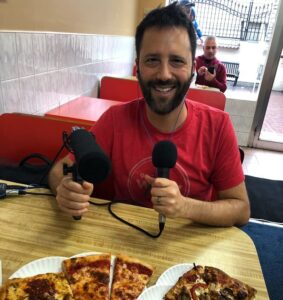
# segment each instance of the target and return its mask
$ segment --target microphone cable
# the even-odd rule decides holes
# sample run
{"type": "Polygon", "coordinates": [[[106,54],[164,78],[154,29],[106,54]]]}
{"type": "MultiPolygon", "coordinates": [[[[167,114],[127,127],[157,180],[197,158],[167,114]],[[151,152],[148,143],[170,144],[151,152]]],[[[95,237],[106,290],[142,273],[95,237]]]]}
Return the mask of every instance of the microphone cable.
{"type": "Polygon", "coordinates": [[[119,216],[113,211],[112,206],[115,204],[123,203],[118,201],[113,201],[109,200],[109,202],[103,203],[98,203],[91,201],[89,203],[96,206],[107,206],[108,210],[108,211],[114,218],[127,225],[139,231],[152,238],[158,238],[162,233],[164,229],[164,224],[159,224],[159,231],[157,234],[153,234],[138,226],[134,224],[127,221],[119,216]]]}

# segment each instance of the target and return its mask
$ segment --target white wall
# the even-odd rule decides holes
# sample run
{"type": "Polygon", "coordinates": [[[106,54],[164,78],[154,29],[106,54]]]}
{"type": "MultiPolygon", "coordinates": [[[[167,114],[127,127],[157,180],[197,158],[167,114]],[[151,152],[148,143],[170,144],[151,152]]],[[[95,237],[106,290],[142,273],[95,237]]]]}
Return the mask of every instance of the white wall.
{"type": "Polygon", "coordinates": [[[95,35],[82,34],[35,32],[8,32],[0,31],[0,113],[17,112],[35,114],[42,114],[51,109],[82,95],[97,96],[97,90],[100,78],[106,74],[129,75],[132,71],[134,56],[134,38],[125,36],[95,35]]]}

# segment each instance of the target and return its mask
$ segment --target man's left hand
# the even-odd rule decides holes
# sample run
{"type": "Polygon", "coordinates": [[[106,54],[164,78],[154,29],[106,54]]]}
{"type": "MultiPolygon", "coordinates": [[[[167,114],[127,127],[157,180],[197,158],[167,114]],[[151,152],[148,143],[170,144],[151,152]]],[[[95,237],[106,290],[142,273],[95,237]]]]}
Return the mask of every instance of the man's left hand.
{"type": "Polygon", "coordinates": [[[207,69],[204,75],[205,80],[207,81],[211,81],[216,77],[216,73],[215,69],[213,74],[211,74],[207,69]]]}
{"type": "Polygon", "coordinates": [[[151,200],[153,204],[153,208],[158,212],[165,216],[173,218],[182,217],[186,210],[185,205],[186,207],[186,201],[185,197],[181,194],[180,190],[176,182],[165,178],[154,178],[148,175],[145,175],[145,179],[150,186],[151,184],[151,200]]]}

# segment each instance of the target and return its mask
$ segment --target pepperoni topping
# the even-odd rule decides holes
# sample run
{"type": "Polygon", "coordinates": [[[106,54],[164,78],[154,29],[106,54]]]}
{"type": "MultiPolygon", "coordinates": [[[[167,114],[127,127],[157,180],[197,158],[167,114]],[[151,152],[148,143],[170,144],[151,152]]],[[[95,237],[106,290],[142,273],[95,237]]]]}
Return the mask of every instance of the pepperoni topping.
{"type": "Polygon", "coordinates": [[[51,300],[55,299],[55,286],[53,282],[50,282],[46,279],[37,279],[28,283],[28,285],[26,289],[25,288],[25,292],[27,292],[29,296],[29,300],[47,300],[45,299],[51,300]]]}
{"type": "Polygon", "coordinates": [[[139,263],[124,262],[124,261],[118,258],[117,259],[116,263],[119,264],[123,265],[125,263],[127,265],[127,269],[128,269],[133,273],[144,274],[150,277],[152,275],[153,271],[149,268],[139,263]]]}
{"type": "Polygon", "coordinates": [[[68,271],[69,274],[72,274],[77,272],[81,269],[85,267],[89,267],[91,269],[95,269],[95,268],[99,269],[110,268],[110,261],[106,259],[102,259],[92,262],[77,262],[76,260],[72,261],[74,260],[71,261],[72,263],[68,271]]]}

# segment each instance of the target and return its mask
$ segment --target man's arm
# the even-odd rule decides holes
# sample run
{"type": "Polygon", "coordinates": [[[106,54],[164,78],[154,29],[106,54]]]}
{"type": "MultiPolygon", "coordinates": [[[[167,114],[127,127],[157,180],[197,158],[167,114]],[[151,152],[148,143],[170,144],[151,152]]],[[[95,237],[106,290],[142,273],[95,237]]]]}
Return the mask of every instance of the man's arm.
{"type": "Polygon", "coordinates": [[[246,190],[245,183],[244,182],[232,188],[222,191],[218,192],[218,200],[210,202],[205,201],[201,201],[190,198],[185,198],[184,201],[185,208],[184,211],[184,217],[188,218],[196,222],[216,226],[224,226],[243,225],[247,223],[249,219],[250,215],[250,207],[248,197],[246,190]]]}
{"type": "Polygon", "coordinates": [[[207,70],[204,75],[205,80],[209,83],[210,86],[218,88],[220,91],[224,93],[225,92],[227,88],[226,77],[226,70],[222,68],[218,67],[217,72],[215,69],[214,74],[212,74],[207,70]]]}
{"type": "Polygon", "coordinates": [[[168,217],[177,218],[177,217],[186,218],[199,223],[215,226],[225,226],[242,225],[248,222],[250,215],[250,206],[244,182],[232,188],[218,192],[218,199],[214,201],[204,201],[182,196],[177,183],[171,180],[162,178],[153,178],[147,175],[146,176],[146,180],[152,186],[151,193],[153,206],[155,210],[168,217]]]}

